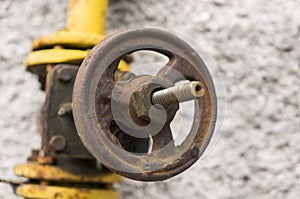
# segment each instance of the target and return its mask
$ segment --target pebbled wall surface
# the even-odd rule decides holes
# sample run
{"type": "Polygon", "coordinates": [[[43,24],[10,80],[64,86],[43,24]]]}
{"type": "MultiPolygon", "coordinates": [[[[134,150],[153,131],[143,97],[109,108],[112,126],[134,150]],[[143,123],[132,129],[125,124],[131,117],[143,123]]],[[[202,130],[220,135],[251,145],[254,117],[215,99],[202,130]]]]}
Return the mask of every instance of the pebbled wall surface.
{"type": "MultiPolygon", "coordinates": [[[[163,27],[183,34],[191,38],[211,56],[218,67],[223,79],[226,96],[226,114],[221,137],[211,153],[184,173],[166,182],[152,183],[144,183],[128,180],[116,187],[123,192],[123,199],[155,199],[159,198],[172,199],[188,198],[193,199],[239,199],[269,198],[276,199],[298,199],[300,194],[300,75],[300,0],[187,0],[183,1],[167,0],[162,1],[152,0],[111,0],[107,24],[108,33],[121,29],[144,26],[163,27]]],[[[0,0],[0,178],[16,179],[12,171],[13,165],[24,162],[32,148],[40,148],[40,138],[37,132],[36,123],[39,111],[44,101],[44,94],[40,90],[36,77],[24,71],[24,61],[30,50],[31,42],[34,38],[65,28],[67,1],[54,0],[50,1],[24,0],[0,0]]],[[[0,198],[7,199],[19,198],[14,195],[10,186],[0,183],[0,198]]],[[[143,63],[141,57],[136,57],[136,63],[143,63]]]]}

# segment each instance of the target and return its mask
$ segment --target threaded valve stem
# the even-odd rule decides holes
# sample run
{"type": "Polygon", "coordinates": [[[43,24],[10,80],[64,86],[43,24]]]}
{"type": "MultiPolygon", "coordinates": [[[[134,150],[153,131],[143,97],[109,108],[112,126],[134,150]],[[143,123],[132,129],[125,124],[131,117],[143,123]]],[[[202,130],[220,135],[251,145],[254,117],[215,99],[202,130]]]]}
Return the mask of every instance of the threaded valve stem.
{"type": "Polygon", "coordinates": [[[205,91],[201,82],[197,81],[191,81],[193,82],[186,83],[182,85],[178,86],[176,86],[161,90],[154,92],[152,96],[152,103],[155,104],[159,104],[165,107],[170,106],[168,105],[189,101],[201,97],[204,95],[205,91]]]}

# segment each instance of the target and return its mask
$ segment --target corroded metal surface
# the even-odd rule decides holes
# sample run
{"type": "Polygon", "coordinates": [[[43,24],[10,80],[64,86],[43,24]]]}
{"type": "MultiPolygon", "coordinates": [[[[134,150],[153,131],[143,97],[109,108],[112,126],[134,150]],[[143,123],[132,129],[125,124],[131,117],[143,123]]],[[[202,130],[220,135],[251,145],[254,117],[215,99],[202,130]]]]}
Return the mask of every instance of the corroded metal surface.
{"type": "Polygon", "coordinates": [[[76,75],[78,70],[78,66],[74,65],[69,65],[61,64],[55,66],[48,74],[46,88],[46,102],[43,107],[40,122],[40,128],[42,131],[42,149],[45,154],[45,156],[49,156],[53,158],[64,157],[76,158],[93,159],[93,158],[83,145],[77,133],[74,123],[72,112],[70,105],[72,102],[72,97],[73,87],[76,75]],[[62,109],[66,112],[62,115],[62,109]],[[69,112],[65,110],[69,108],[69,112]]]}
{"type": "MultiPolygon", "coordinates": [[[[109,36],[93,48],[82,64],[75,82],[75,87],[73,95],[73,110],[76,127],[83,142],[89,150],[99,161],[112,170],[128,178],[144,181],[152,181],[165,180],[182,172],[191,166],[200,156],[206,148],[212,136],[216,120],[217,110],[217,103],[214,85],[211,77],[201,57],[187,44],[177,37],[167,32],[157,29],[135,29],[137,30],[125,31],[109,36]],[[180,146],[174,146],[171,131],[169,125],[174,111],[169,112],[166,110],[167,117],[164,125],[159,133],[152,135],[153,146],[148,146],[153,149],[145,153],[133,153],[123,148],[118,137],[112,132],[110,126],[114,121],[112,110],[112,97],[114,89],[117,85],[114,78],[114,74],[121,58],[125,55],[140,50],[149,50],[161,53],[169,57],[169,63],[159,72],[155,78],[167,83],[171,86],[178,81],[186,79],[192,81],[200,81],[203,85],[205,92],[204,96],[195,100],[195,115],[191,131],[185,141],[180,146]]],[[[140,85],[146,87],[150,81],[146,81],[140,85]]],[[[121,94],[128,92],[121,89],[121,94]]],[[[142,92],[137,87],[136,92],[142,92]]],[[[129,132],[125,132],[127,136],[129,132]]]]}

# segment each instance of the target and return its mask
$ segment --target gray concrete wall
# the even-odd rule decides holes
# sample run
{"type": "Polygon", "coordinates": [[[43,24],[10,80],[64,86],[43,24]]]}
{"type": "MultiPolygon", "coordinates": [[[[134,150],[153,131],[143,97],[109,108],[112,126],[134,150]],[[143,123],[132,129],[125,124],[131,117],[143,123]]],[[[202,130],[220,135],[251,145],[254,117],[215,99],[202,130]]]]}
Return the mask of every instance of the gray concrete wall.
{"type": "MultiPolygon", "coordinates": [[[[190,37],[214,59],[222,76],[225,88],[227,106],[226,115],[221,137],[211,153],[186,172],[165,182],[153,183],[143,183],[126,180],[124,184],[116,186],[122,191],[124,199],[191,198],[227,199],[282,198],[297,199],[300,195],[300,112],[299,107],[300,91],[300,0],[187,0],[183,1],[167,0],[162,1],[150,0],[113,0],[110,4],[107,26],[108,32],[140,26],[151,26],[167,28],[190,37]]],[[[24,71],[24,61],[30,50],[31,41],[37,37],[64,28],[68,1],[0,0],[0,169],[0,177],[15,179],[12,171],[13,165],[24,162],[31,149],[40,147],[40,138],[37,132],[36,123],[39,111],[44,101],[44,93],[40,92],[36,77],[24,71]]],[[[16,198],[9,186],[0,183],[0,198],[11,199],[16,198]]],[[[136,64],[144,63],[142,57],[136,57],[136,64]]]]}

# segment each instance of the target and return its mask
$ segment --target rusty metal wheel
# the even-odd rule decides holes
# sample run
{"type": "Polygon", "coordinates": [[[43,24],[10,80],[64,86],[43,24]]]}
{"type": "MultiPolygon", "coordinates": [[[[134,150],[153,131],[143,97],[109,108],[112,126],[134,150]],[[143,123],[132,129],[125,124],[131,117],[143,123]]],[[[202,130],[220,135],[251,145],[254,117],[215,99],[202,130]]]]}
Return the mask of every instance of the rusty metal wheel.
{"type": "Polygon", "coordinates": [[[168,179],[184,171],[197,161],[208,145],[214,131],[217,114],[217,102],[214,84],[211,76],[203,60],[192,47],[176,36],[163,30],[151,28],[138,29],[120,32],[109,36],[93,48],[81,66],[76,79],[73,96],[73,111],[76,127],[82,141],[91,154],[104,165],[122,176],[141,181],[156,181],[168,179]],[[151,97],[155,91],[173,86],[177,82],[185,79],[191,81],[200,81],[205,91],[204,96],[195,99],[195,113],[192,127],[188,135],[182,144],[175,146],[170,127],[170,123],[178,109],[178,104],[174,104],[167,107],[155,107],[151,116],[150,110],[153,105],[151,97]],[[115,74],[119,62],[125,55],[141,50],[148,50],[160,53],[168,57],[170,61],[154,76],[134,76],[120,86],[115,79],[115,74]],[[162,124],[159,117],[165,113],[166,117],[163,121],[163,125],[152,134],[147,131],[143,132],[143,128],[148,126],[152,122],[154,128],[162,124]],[[130,128],[131,124],[127,120],[133,121],[134,125],[139,126],[139,130],[130,128]],[[129,109],[121,110],[124,104],[128,105],[129,109]],[[133,143],[143,143],[139,150],[139,145],[133,143]],[[118,103],[120,107],[112,107],[118,103]],[[134,149],[129,146],[136,146],[134,149]],[[112,112],[117,111],[117,115],[112,112]],[[119,126],[123,124],[125,128],[119,126]],[[126,128],[131,132],[126,132],[126,128]]]}

